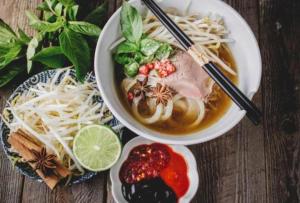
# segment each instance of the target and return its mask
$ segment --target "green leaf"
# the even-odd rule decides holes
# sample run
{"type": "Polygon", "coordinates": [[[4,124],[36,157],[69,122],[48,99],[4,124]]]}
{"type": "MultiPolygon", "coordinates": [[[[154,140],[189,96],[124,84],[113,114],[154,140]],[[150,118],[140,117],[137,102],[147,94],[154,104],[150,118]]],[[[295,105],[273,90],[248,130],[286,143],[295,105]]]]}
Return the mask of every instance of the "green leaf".
{"type": "Polygon", "coordinates": [[[76,71],[76,75],[79,81],[84,81],[84,79],[86,75],[90,68],[91,64],[90,56],[90,52],[87,41],[83,38],[81,34],[75,32],[67,28],[60,34],[59,39],[61,49],[64,54],[72,63],[75,67],[76,71]]]}
{"type": "Polygon", "coordinates": [[[138,51],[139,51],[139,47],[136,44],[129,41],[125,41],[118,45],[116,52],[116,54],[129,53],[134,53],[138,51]]]}
{"type": "Polygon", "coordinates": [[[160,43],[158,41],[148,38],[146,38],[141,41],[141,52],[147,56],[153,55],[159,48],[160,47],[160,43]]]}
{"type": "Polygon", "coordinates": [[[137,75],[139,68],[139,64],[135,62],[128,65],[125,65],[124,70],[125,74],[130,77],[133,77],[137,75]]]}
{"type": "Polygon", "coordinates": [[[33,65],[33,63],[31,59],[34,56],[39,45],[39,41],[38,36],[37,38],[36,36],[32,38],[28,45],[26,54],[27,62],[27,73],[30,73],[32,69],[33,65]]]}
{"type": "Polygon", "coordinates": [[[67,14],[68,12],[68,18],[71,20],[75,21],[76,19],[79,7],[78,5],[75,5],[73,6],[69,9],[68,10],[67,14]]]}
{"type": "Polygon", "coordinates": [[[17,61],[10,64],[2,71],[0,71],[0,87],[2,87],[9,83],[11,81],[18,75],[23,72],[26,68],[25,63],[22,61],[17,61]]]}
{"type": "Polygon", "coordinates": [[[141,16],[136,9],[129,4],[130,3],[124,2],[121,10],[121,29],[123,34],[126,39],[132,42],[138,43],[142,37],[143,31],[142,17],[141,16]]]}
{"type": "Polygon", "coordinates": [[[102,25],[105,19],[106,14],[108,9],[108,5],[106,1],[105,3],[102,4],[96,8],[91,12],[84,18],[84,21],[100,26],[102,25]]]}
{"type": "Polygon", "coordinates": [[[61,2],[65,7],[69,7],[74,5],[75,3],[75,1],[73,0],[59,0],[59,2],[61,2]]]}
{"type": "Polygon", "coordinates": [[[12,44],[12,46],[11,47],[6,49],[7,50],[3,49],[3,46],[2,49],[3,50],[5,50],[5,52],[5,53],[0,55],[0,70],[4,68],[7,65],[17,58],[17,57],[21,51],[22,50],[22,46],[19,44],[12,44]]]}
{"type": "Polygon", "coordinates": [[[47,2],[43,2],[39,4],[38,3],[37,10],[46,11],[50,11],[50,10],[48,6],[47,2]]]}
{"type": "Polygon", "coordinates": [[[1,19],[0,20],[0,45],[3,44],[11,43],[12,42],[16,39],[16,35],[12,29],[1,19]]]}
{"type": "Polygon", "coordinates": [[[18,30],[19,40],[24,44],[28,44],[29,43],[31,39],[23,30],[19,28],[18,30]]]}
{"type": "Polygon", "coordinates": [[[57,16],[61,16],[63,8],[63,7],[62,3],[60,3],[56,4],[56,6],[54,8],[55,13],[57,16]]]}
{"type": "Polygon", "coordinates": [[[115,61],[119,64],[124,65],[129,64],[134,62],[134,59],[127,54],[115,54],[114,57],[115,61]]]}
{"type": "Polygon", "coordinates": [[[155,54],[155,58],[159,59],[160,60],[166,59],[169,58],[169,57],[173,51],[173,49],[171,45],[166,43],[163,43],[160,47],[155,54]]]}
{"type": "Polygon", "coordinates": [[[64,23],[64,18],[62,17],[58,17],[55,23],[50,23],[46,21],[41,21],[34,13],[27,11],[26,10],[26,14],[29,20],[29,25],[35,29],[42,32],[54,32],[63,27],[64,23]]]}
{"type": "Polygon", "coordinates": [[[41,51],[36,54],[35,54],[33,58],[30,59],[33,61],[37,61],[51,68],[59,68],[64,66],[67,61],[67,59],[63,53],[62,52],[60,47],[58,46],[52,46],[54,47],[50,47],[42,49],[41,51]]]}
{"type": "Polygon", "coordinates": [[[80,33],[85,35],[98,37],[100,35],[101,29],[97,26],[93,24],[81,21],[69,21],[69,23],[68,28],[74,31],[75,32],[80,33]]]}

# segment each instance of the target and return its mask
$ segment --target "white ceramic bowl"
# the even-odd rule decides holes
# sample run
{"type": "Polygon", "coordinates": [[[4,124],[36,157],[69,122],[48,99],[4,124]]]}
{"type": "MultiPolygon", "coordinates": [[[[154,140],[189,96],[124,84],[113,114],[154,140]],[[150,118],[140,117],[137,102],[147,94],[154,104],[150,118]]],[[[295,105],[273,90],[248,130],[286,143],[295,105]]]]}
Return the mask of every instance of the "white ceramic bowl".
{"type": "MultiPolygon", "coordinates": [[[[154,142],[141,137],[136,137],[128,142],[124,147],[120,158],[118,162],[111,168],[110,173],[110,177],[112,185],[112,194],[114,198],[118,203],[122,203],[127,202],[124,198],[122,194],[121,186],[122,186],[121,182],[119,178],[119,172],[122,165],[127,158],[130,152],[134,147],[145,144],[150,144],[154,143],[154,142]]],[[[178,145],[169,145],[173,151],[178,153],[178,154],[182,155],[187,164],[188,170],[189,186],[188,190],[184,196],[179,199],[179,203],[189,203],[197,192],[199,181],[197,169],[197,164],[194,156],[190,150],[187,147],[178,145]]]]}
{"type": "MultiPolygon", "coordinates": [[[[241,119],[245,116],[245,111],[242,111],[234,104],[223,117],[217,122],[208,128],[185,136],[173,136],[155,131],[145,127],[126,111],[118,97],[115,85],[114,76],[114,64],[111,53],[109,48],[115,41],[121,37],[120,22],[119,24],[120,8],[110,19],[105,26],[98,41],[95,56],[95,69],[98,85],[103,95],[104,100],[110,109],[117,118],[121,122],[127,127],[139,135],[158,142],[172,144],[182,144],[186,145],[204,142],[215,138],[225,133],[238,124],[241,119]]],[[[237,64],[239,75],[239,87],[250,99],[256,93],[259,87],[261,78],[261,57],[258,45],[254,35],[250,28],[243,18],[232,8],[224,2],[217,0],[192,0],[189,12],[205,14],[214,13],[223,17],[227,27],[231,32],[229,37],[235,40],[235,43],[229,45],[231,49],[237,64]]],[[[165,0],[158,4],[163,8],[168,8],[173,7],[183,12],[186,9],[187,1],[179,0],[165,0]]],[[[142,12],[146,8],[142,5],[140,0],[133,0],[129,2],[142,12]]]]}

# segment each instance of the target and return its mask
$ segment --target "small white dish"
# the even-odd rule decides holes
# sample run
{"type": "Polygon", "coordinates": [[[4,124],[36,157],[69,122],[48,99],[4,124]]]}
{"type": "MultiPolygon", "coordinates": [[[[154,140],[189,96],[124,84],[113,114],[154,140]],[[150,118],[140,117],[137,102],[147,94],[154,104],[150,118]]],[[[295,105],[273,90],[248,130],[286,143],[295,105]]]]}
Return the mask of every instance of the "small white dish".
{"type": "MultiPolygon", "coordinates": [[[[132,131],[141,136],[161,143],[174,144],[181,144],[185,145],[201,143],[219,137],[231,129],[240,122],[243,117],[245,116],[246,112],[239,109],[236,105],[232,105],[225,115],[215,123],[206,129],[182,136],[175,136],[155,131],[146,127],[135,119],[125,108],[119,98],[115,82],[115,70],[110,47],[115,42],[121,37],[120,20],[120,8],[110,19],[105,26],[99,38],[95,55],[95,73],[98,85],[102,93],[103,99],[117,119],[132,131]]],[[[230,31],[229,38],[234,39],[234,43],[229,45],[232,52],[238,68],[239,82],[238,87],[251,99],[258,89],[260,84],[261,79],[262,67],[260,51],[255,36],[246,22],[235,10],[225,3],[219,0],[191,0],[191,4],[189,8],[189,13],[198,13],[205,15],[212,13],[220,15],[224,20],[227,27],[230,31]]],[[[186,8],[188,2],[181,0],[164,0],[158,4],[164,9],[172,7],[177,9],[183,13],[186,8]]],[[[130,3],[142,13],[146,8],[142,5],[140,0],[131,0],[130,3]]]]}
{"type": "MultiPolygon", "coordinates": [[[[118,162],[111,168],[110,173],[110,177],[112,185],[112,194],[116,202],[123,203],[128,202],[124,198],[122,194],[121,186],[122,186],[119,176],[119,172],[122,165],[127,158],[132,149],[137,146],[145,144],[151,144],[156,142],[140,137],[136,137],[128,142],[124,147],[122,154],[118,162]]],[[[197,169],[197,164],[194,156],[190,150],[187,147],[178,145],[169,145],[173,151],[181,155],[185,160],[187,164],[188,170],[189,188],[185,195],[179,199],[178,203],[189,203],[192,199],[196,193],[198,188],[199,183],[199,179],[197,169]]]]}

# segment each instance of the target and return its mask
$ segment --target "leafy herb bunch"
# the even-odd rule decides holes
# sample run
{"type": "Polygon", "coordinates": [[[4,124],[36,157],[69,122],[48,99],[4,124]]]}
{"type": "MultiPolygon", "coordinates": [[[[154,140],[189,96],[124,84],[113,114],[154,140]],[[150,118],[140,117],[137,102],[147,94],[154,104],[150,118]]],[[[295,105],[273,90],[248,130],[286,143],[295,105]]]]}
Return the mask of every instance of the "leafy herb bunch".
{"type": "Polygon", "coordinates": [[[73,0],[46,0],[38,5],[37,9],[43,11],[43,16],[41,20],[32,12],[26,10],[26,14],[29,20],[29,25],[37,31],[37,34],[32,37],[30,37],[19,28],[16,34],[4,21],[0,19],[0,87],[7,84],[20,74],[26,71],[29,75],[35,69],[42,66],[48,68],[60,68],[66,66],[74,66],[76,70],[76,75],[79,81],[83,81],[86,74],[91,68],[92,49],[94,48],[95,42],[101,31],[99,26],[105,15],[107,4],[103,4],[79,20],[78,14],[80,10],[78,4],[73,0]]]}
{"type": "Polygon", "coordinates": [[[114,55],[114,58],[117,63],[123,65],[124,72],[127,76],[132,77],[137,76],[140,65],[146,64],[155,60],[159,60],[166,59],[173,53],[173,49],[171,45],[167,43],[160,42],[147,36],[143,31],[143,26],[142,17],[140,13],[132,6],[128,3],[124,2],[122,7],[121,14],[121,18],[120,23],[123,36],[126,40],[119,44],[114,55]]]}

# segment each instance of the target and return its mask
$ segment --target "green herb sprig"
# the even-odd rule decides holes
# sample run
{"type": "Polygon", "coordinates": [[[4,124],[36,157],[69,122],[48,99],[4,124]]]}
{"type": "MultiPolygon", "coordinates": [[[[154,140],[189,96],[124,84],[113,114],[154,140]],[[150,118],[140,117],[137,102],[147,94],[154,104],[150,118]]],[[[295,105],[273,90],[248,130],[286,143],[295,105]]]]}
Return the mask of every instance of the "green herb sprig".
{"type": "Polygon", "coordinates": [[[33,12],[25,11],[29,21],[29,25],[37,31],[37,34],[31,37],[20,29],[15,33],[4,21],[0,19],[0,87],[7,84],[20,74],[26,72],[29,74],[36,72],[41,71],[41,67],[52,68],[60,68],[66,66],[73,66],[76,70],[76,75],[79,81],[83,81],[86,74],[91,68],[92,51],[95,46],[95,42],[101,31],[99,24],[104,18],[107,6],[105,2],[83,18],[77,17],[80,10],[79,5],[73,0],[46,0],[38,5],[37,9],[42,11],[43,15],[42,19],[38,18],[33,12]]]}
{"type": "Polygon", "coordinates": [[[160,60],[165,59],[169,57],[173,51],[173,49],[170,44],[160,42],[156,40],[150,38],[143,33],[143,28],[142,17],[138,11],[128,3],[124,1],[121,11],[121,19],[120,21],[122,33],[126,40],[117,46],[114,58],[117,63],[123,65],[125,74],[130,77],[134,77],[138,74],[138,70],[141,65],[146,64],[154,60],[160,60]]]}

